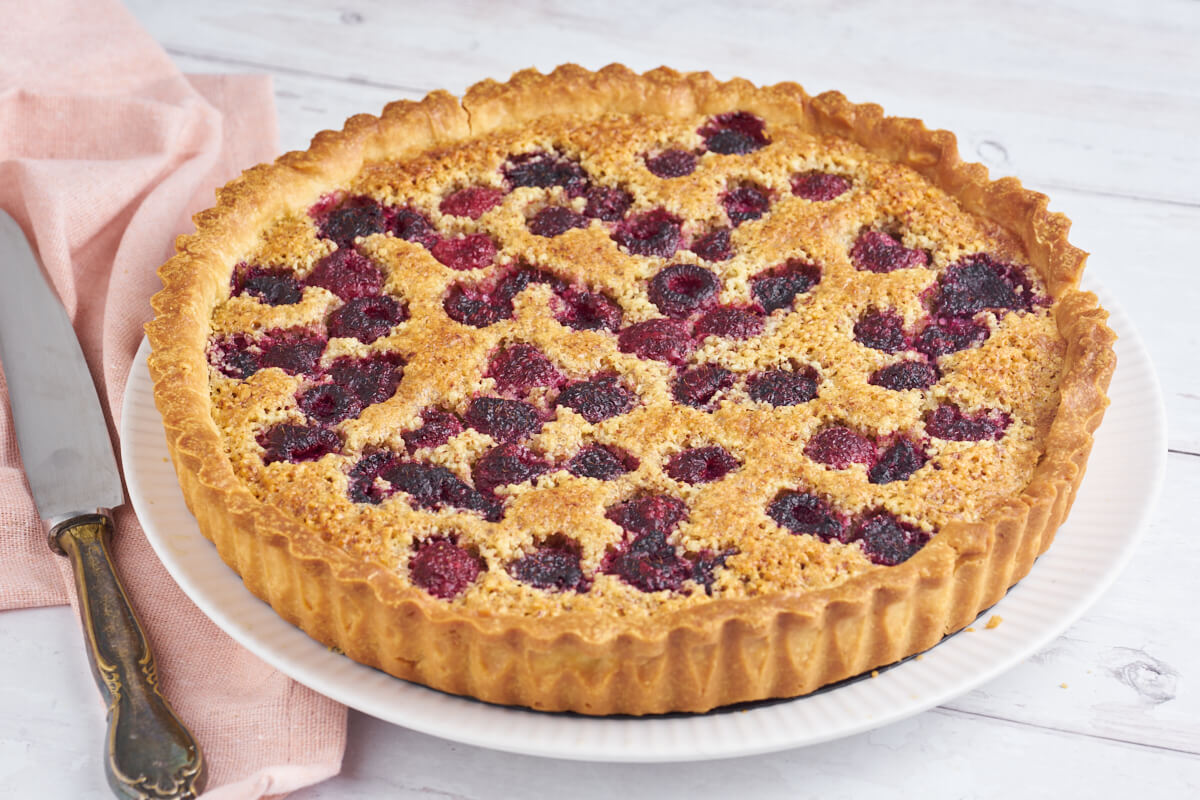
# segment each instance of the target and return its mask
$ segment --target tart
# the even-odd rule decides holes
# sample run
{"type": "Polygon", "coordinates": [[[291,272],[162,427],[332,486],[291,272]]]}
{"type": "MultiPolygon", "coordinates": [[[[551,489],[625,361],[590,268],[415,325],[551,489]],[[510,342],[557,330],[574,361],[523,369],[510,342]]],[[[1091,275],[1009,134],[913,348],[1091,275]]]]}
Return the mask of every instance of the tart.
{"type": "Polygon", "coordinates": [[[1069,222],[1040,195],[958,159],[954,136],[828,92],[812,98],[794,83],[766,87],[661,69],[638,75],[616,64],[593,73],[572,65],[474,85],[460,101],[443,91],[363,117],[229,183],[164,266],[148,331],[155,396],[184,495],[203,532],[252,591],[317,640],[397,677],[495,703],[595,714],[702,711],[737,702],[798,695],[922,651],[970,622],[1028,572],[1065,517],[1082,476],[1115,361],[1105,311],[1077,285],[1087,256],[1067,242],[1069,222]]]}

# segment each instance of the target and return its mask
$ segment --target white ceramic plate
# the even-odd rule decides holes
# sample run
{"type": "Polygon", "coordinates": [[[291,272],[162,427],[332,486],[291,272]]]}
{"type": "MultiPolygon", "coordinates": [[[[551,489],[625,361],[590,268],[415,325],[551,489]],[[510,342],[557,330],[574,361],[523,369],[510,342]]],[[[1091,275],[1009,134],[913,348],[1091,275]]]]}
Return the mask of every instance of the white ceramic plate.
{"type": "Polygon", "coordinates": [[[167,453],[146,364],[149,343],[143,342],[127,386],[121,424],[122,453],[130,498],[151,543],[167,569],[198,607],[238,642],[293,679],[364,713],[425,733],[474,745],[533,755],[584,760],[646,762],[702,760],[770,752],[830,740],[888,724],[947,701],[989,681],[1048,644],[1091,606],[1128,560],[1160,491],[1166,456],[1165,414],[1155,372],[1141,341],[1110,295],[1098,290],[1118,336],[1118,366],[1110,391],[1112,403],[1097,437],[1087,474],[1068,522],[1059,531],[1054,544],[1023,581],[989,612],[1003,616],[1004,624],[984,633],[951,636],[923,655],[880,671],[874,679],[852,679],[805,697],[704,714],[640,718],[592,718],[500,707],[445,694],[397,679],[333,653],[284,620],[245,589],[239,577],[223,563],[186,508],[167,453]]]}

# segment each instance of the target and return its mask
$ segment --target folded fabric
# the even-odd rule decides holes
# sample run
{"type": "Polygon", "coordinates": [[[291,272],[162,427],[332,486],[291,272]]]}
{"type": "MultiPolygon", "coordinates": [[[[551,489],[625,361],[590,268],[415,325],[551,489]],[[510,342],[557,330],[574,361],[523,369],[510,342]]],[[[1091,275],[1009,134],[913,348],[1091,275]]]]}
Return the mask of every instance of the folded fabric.
{"type": "MultiPolygon", "coordinates": [[[[184,76],[124,8],[111,0],[50,0],[8,7],[0,41],[0,206],[16,218],[34,245],[75,326],[107,414],[114,443],[125,384],[150,311],[149,298],[160,286],[154,270],[169,256],[175,236],[190,229],[190,215],[211,204],[214,190],[247,166],[272,158],[278,146],[271,84],[268,76],[184,76]]],[[[288,792],[338,773],[345,745],[345,708],[286,678],[235,643],[200,613],[163,570],[128,506],[116,511],[115,561],[156,653],[163,692],[199,740],[209,768],[208,797],[231,800],[288,792]]],[[[20,465],[4,381],[0,374],[0,609],[75,602],[68,564],[49,550],[20,465]]],[[[97,731],[97,752],[103,745],[103,731],[97,731]]]]}

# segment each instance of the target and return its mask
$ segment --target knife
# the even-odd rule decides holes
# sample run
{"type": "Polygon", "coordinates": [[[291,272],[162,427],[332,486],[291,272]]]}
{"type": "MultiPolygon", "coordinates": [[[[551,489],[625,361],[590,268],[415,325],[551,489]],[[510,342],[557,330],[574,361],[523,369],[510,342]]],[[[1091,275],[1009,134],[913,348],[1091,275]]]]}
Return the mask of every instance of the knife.
{"type": "Polygon", "coordinates": [[[120,798],[194,798],[203,787],[204,763],[198,745],[159,691],[155,662],[144,633],[114,569],[109,545],[113,529],[110,510],[125,503],[121,480],[96,390],[69,318],[49,284],[18,223],[0,209],[0,263],[7,282],[0,294],[0,357],[6,378],[21,459],[40,515],[45,522],[51,549],[69,558],[72,565],[89,658],[97,684],[109,708],[104,767],[109,785],[120,798]]]}

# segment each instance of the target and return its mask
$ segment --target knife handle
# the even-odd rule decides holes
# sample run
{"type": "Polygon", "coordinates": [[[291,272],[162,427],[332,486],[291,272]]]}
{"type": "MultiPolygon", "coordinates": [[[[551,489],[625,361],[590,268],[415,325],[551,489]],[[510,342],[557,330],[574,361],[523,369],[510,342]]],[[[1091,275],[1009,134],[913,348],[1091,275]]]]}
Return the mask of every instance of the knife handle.
{"type": "Polygon", "coordinates": [[[115,571],[110,552],[112,522],[106,514],[84,514],[58,524],[50,532],[51,545],[71,559],[79,601],[79,608],[88,646],[88,654],[98,686],[108,705],[108,727],[105,751],[105,769],[109,785],[118,797],[139,800],[155,798],[192,799],[203,789],[204,765],[199,747],[159,691],[155,662],[146,638],[115,571]]]}

